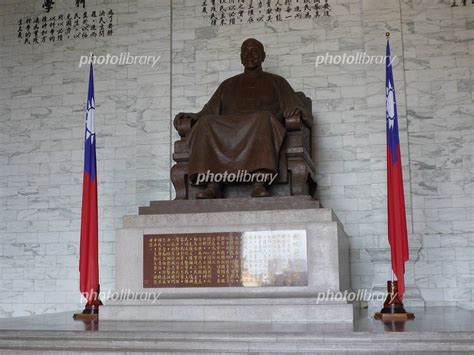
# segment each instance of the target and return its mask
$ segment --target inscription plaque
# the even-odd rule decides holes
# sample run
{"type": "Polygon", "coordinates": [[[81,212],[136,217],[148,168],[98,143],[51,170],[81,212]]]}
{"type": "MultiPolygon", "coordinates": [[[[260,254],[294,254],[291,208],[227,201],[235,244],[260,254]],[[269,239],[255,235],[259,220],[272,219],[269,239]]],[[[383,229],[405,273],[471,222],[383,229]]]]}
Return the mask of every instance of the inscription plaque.
{"type": "Polygon", "coordinates": [[[170,234],[144,235],[143,288],[184,287],[237,287],[276,286],[307,286],[307,263],[306,230],[280,230],[271,231],[170,234]]]}
{"type": "Polygon", "coordinates": [[[241,233],[195,233],[191,234],[157,235],[144,235],[144,287],[210,287],[241,286],[240,253],[241,233]]]}

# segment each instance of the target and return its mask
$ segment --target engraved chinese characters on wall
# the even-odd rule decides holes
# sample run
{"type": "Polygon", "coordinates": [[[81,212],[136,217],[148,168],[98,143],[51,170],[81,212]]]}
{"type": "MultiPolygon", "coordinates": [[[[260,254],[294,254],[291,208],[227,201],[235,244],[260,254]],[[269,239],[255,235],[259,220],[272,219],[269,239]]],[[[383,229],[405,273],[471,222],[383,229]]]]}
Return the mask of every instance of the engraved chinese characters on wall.
{"type": "Polygon", "coordinates": [[[174,287],[225,287],[286,286],[307,286],[307,263],[306,230],[278,230],[273,231],[202,233],[151,235],[144,235],[143,288],[174,287]]]}
{"type": "Polygon", "coordinates": [[[42,7],[47,11],[45,12],[49,12],[53,9],[53,5],[56,3],[52,0],[43,0],[43,2],[42,7]]]}
{"type": "Polygon", "coordinates": [[[203,15],[209,19],[210,26],[219,26],[248,23],[283,21],[295,19],[305,19],[318,18],[326,16],[331,16],[332,9],[328,0],[201,0],[200,10],[203,15]]]}
{"type": "MultiPolygon", "coordinates": [[[[42,0],[43,2],[42,6],[48,13],[53,9],[53,5],[56,3],[52,0],[42,0]]],[[[75,6],[80,8],[81,4],[84,9],[85,7],[85,0],[75,0],[75,6]]]]}
{"type": "Polygon", "coordinates": [[[474,0],[452,0],[451,7],[466,6],[470,4],[474,4],[474,0]]]}
{"type": "Polygon", "coordinates": [[[69,40],[92,38],[99,38],[113,35],[114,31],[114,11],[111,9],[100,9],[102,10],[85,11],[72,13],[58,14],[52,14],[37,16],[26,16],[19,19],[18,23],[17,40],[25,44],[40,44],[48,42],[61,42],[69,40]]]}

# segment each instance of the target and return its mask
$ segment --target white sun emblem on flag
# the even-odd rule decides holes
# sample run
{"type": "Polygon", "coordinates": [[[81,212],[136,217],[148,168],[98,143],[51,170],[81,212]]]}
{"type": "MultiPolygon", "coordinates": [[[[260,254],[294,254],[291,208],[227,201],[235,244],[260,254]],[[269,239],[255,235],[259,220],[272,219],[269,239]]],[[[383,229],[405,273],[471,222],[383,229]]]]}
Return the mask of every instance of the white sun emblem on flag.
{"type": "Polygon", "coordinates": [[[386,90],[386,116],[388,121],[389,129],[392,129],[394,124],[395,114],[395,108],[394,91],[390,81],[389,80],[388,87],[386,90]]]}
{"type": "Polygon", "coordinates": [[[94,142],[95,131],[94,130],[94,121],[95,105],[93,97],[92,99],[88,104],[86,115],[86,140],[88,140],[90,136],[91,138],[91,144],[95,143],[94,142]]]}

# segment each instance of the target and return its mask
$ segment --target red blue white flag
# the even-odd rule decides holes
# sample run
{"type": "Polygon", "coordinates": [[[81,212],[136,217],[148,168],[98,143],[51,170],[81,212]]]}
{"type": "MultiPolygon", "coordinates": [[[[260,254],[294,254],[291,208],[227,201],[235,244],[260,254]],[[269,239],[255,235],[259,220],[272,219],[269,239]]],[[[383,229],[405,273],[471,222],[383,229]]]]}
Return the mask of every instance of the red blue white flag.
{"type": "Polygon", "coordinates": [[[405,288],[404,282],[405,264],[409,257],[408,247],[406,217],[400,148],[395,90],[393,77],[392,66],[390,59],[390,45],[387,38],[386,53],[386,121],[387,143],[387,198],[388,220],[388,238],[391,249],[391,257],[392,269],[397,278],[399,297],[402,301],[405,288]]]}
{"type": "Polygon", "coordinates": [[[99,287],[98,245],[98,210],[97,187],[96,150],[96,136],[94,127],[95,111],[93,68],[91,63],[90,69],[86,116],[85,133],[85,146],[82,205],[81,228],[80,251],[79,269],[80,273],[80,291],[87,300],[89,305],[97,297],[96,293],[99,287]]]}

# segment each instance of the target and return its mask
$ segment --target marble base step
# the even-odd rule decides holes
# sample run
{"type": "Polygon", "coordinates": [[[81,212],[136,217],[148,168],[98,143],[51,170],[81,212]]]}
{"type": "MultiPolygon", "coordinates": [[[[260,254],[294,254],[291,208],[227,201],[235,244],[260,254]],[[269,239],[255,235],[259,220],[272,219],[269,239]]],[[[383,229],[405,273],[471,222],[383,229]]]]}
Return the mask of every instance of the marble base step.
{"type": "Polygon", "coordinates": [[[105,321],[109,320],[118,321],[138,320],[143,321],[204,321],[233,322],[301,322],[307,323],[316,322],[330,323],[335,322],[342,322],[353,323],[353,305],[343,301],[322,302],[316,298],[263,298],[189,299],[159,299],[155,301],[143,301],[129,300],[107,301],[107,307],[101,307],[100,320],[105,321]]]}
{"type": "Polygon", "coordinates": [[[248,331],[194,332],[176,330],[163,332],[149,331],[117,331],[85,332],[63,331],[2,331],[0,333],[0,350],[3,355],[6,350],[15,350],[24,355],[29,350],[37,354],[59,351],[63,353],[88,354],[92,351],[99,352],[110,352],[127,354],[150,352],[233,353],[233,354],[271,352],[285,353],[318,352],[330,352],[334,354],[347,353],[376,354],[405,352],[410,354],[417,353],[432,354],[461,352],[474,353],[474,332],[452,333],[441,332],[415,333],[338,333],[265,333],[248,331]]]}
{"type": "Polygon", "coordinates": [[[105,352],[117,354],[172,353],[200,354],[230,353],[235,354],[256,353],[305,353],[358,354],[391,354],[395,353],[416,354],[433,354],[474,353],[474,312],[452,307],[408,309],[416,314],[416,319],[405,323],[403,331],[395,330],[373,319],[373,313],[362,310],[356,310],[354,324],[346,323],[260,322],[174,322],[100,321],[93,328],[90,323],[73,321],[72,316],[74,311],[36,316],[0,319],[0,354],[35,354],[87,354],[105,352]]]}

